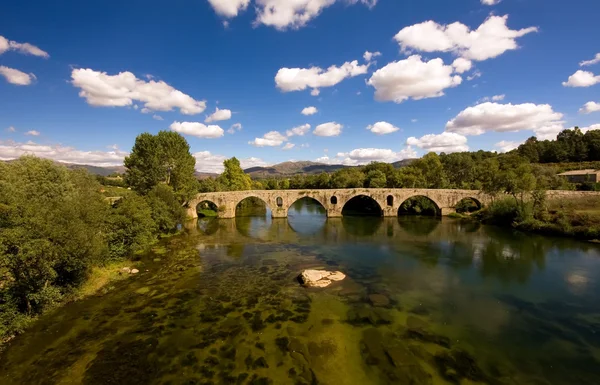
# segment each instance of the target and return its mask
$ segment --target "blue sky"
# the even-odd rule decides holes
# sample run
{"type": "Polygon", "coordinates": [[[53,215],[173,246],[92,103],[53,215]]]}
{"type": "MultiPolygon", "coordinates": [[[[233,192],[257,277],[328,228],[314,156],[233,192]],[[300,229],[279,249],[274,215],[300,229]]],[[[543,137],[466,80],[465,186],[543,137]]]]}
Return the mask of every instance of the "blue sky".
{"type": "Polygon", "coordinates": [[[180,131],[190,143],[200,171],[219,171],[223,158],[237,156],[247,166],[272,164],[288,160],[316,160],[330,163],[363,164],[374,160],[393,161],[434,151],[508,150],[532,135],[550,139],[561,129],[575,126],[600,130],[600,26],[597,22],[600,6],[597,0],[459,0],[285,0],[69,1],[4,0],[0,18],[0,160],[28,153],[68,162],[103,165],[120,164],[140,132],[180,131]]]}

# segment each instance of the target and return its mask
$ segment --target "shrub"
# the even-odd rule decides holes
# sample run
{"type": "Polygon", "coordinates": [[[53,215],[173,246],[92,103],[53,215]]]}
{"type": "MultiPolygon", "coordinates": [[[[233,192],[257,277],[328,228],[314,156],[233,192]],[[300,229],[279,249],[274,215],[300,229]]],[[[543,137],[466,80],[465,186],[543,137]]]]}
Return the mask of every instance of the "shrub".
{"type": "Polygon", "coordinates": [[[108,218],[108,224],[109,230],[107,236],[110,255],[111,259],[119,259],[146,248],[156,240],[157,230],[157,226],[152,217],[152,211],[149,205],[145,199],[137,195],[131,195],[116,202],[108,218]]]}

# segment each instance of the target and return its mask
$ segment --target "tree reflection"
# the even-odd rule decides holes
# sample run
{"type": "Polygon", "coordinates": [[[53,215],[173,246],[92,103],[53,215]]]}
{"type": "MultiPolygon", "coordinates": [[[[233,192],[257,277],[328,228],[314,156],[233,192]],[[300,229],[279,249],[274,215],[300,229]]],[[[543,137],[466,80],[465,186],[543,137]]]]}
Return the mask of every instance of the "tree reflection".
{"type": "Polygon", "coordinates": [[[362,217],[344,216],[342,220],[343,229],[349,234],[362,237],[371,236],[377,233],[383,222],[383,218],[379,217],[370,216],[366,217],[362,217]]]}
{"type": "Polygon", "coordinates": [[[398,216],[398,222],[401,228],[411,235],[423,236],[431,234],[439,225],[442,220],[434,218],[416,217],[404,217],[398,216]]]}
{"type": "Polygon", "coordinates": [[[297,233],[305,235],[319,233],[323,228],[327,220],[325,208],[317,201],[311,198],[305,197],[294,202],[288,211],[288,225],[297,233]]]}

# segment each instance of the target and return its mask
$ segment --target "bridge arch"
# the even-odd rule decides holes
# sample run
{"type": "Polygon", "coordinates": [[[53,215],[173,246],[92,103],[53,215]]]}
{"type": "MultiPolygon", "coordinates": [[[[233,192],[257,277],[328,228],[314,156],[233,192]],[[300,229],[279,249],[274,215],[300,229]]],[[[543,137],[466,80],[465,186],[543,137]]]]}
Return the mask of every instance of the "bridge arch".
{"type": "Polygon", "coordinates": [[[427,194],[416,194],[405,198],[399,205],[397,211],[397,216],[406,215],[417,215],[442,216],[442,206],[434,199],[427,194]]]}
{"type": "Polygon", "coordinates": [[[289,199],[289,203],[286,212],[289,213],[290,208],[297,202],[302,199],[310,199],[315,201],[318,203],[327,211],[328,207],[320,197],[315,194],[306,194],[304,195],[300,195],[296,197],[289,199]]]}
{"type": "Polygon", "coordinates": [[[196,213],[198,218],[207,217],[218,217],[219,211],[217,203],[212,200],[208,199],[203,199],[205,200],[197,201],[193,202],[193,208],[196,213]]]}
{"type": "Polygon", "coordinates": [[[348,198],[342,206],[341,211],[342,216],[351,216],[356,215],[375,216],[382,217],[384,214],[383,208],[386,207],[374,197],[369,195],[363,194],[358,194],[348,198]]]}
{"type": "Polygon", "coordinates": [[[269,212],[273,213],[273,208],[270,204],[269,199],[261,194],[245,194],[238,199],[237,200],[233,206],[233,211],[236,217],[237,215],[238,217],[238,209],[240,208],[240,204],[247,200],[252,198],[260,200],[264,204],[266,208],[266,213],[265,213],[268,217],[269,212]]]}
{"type": "Polygon", "coordinates": [[[467,196],[457,201],[454,205],[455,210],[460,213],[477,211],[483,207],[482,202],[478,199],[474,197],[467,196]]]}

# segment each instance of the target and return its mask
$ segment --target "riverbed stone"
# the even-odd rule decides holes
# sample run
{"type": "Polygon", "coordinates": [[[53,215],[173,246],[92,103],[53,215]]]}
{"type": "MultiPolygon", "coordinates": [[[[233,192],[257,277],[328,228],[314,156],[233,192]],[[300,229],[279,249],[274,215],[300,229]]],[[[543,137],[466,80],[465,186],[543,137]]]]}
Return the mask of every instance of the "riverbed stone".
{"type": "Polygon", "coordinates": [[[139,270],[134,268],[135,269],[131,269],[130,273],[132,274],[136,274],[139,273],[139,270]]]}
{"type": "Polygon", "coordinates": [[[377,366],[390,382],[401,384],[428,385],[432,383],[432,377],[421,366],[417,359],[403,342],[394,335],[390,333],[383,334],[379,329],[373,328],[369,328],[363,332],[361,343],[362,343],[362,353],[366,363],[372,366],[377,366]]]}
{"type": "Polygon", "coordinates": [[[368,298],[369,298],[369,302],[374,306],[379,307],[385,307],[389,306],[390,302],[390,299],[386,296],[382,294],[376,293],[374,294],[370,294],[368,298]]]}
{"type": "Polygon", "coordinates": [[[298,277],[298,281],[303,285],[308,287],[312,287],[323,288],[328,286],[334,282],[343,280],[346,277],[345,274],[339,271],[315,270],[304,270],[298,277]]]}
{"type": "Polygon", "coordinates": [[[379,325],[383,325],[392,324],[393,318],[390,313],[386,309],[378,308],[374,308],[367,306],[361,306],[349,310],[347,316],[347,322],[354,326],[371,325],[375,326],[379,325]]]}

